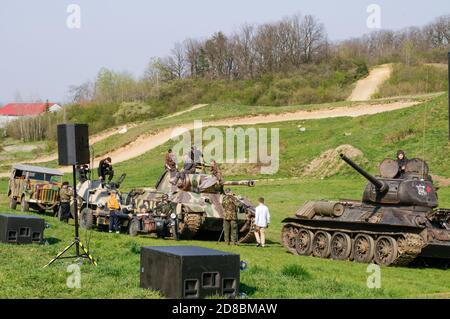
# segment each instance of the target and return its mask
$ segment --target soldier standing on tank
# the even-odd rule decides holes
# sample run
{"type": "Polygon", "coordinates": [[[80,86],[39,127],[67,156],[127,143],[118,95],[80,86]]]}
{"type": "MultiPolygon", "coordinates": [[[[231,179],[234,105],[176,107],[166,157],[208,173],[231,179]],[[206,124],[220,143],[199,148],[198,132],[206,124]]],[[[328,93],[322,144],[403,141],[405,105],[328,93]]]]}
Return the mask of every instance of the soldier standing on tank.
{"type": "Polygon", "coordinates": [[[60,201],[60,221],[62,221],[68,223],[69,218],[70,214],[70,203],[73,196],[73,190],[69,187],[69,183],[67,182],[63,182],[62,186],[59,193],[60,201]]]}
{"type": "Polygon", "coordinates": [[[172,149],[169,149],[165,156],[165,169],[169,171],[176,171],[178,167],[177,168],[176,158],[175,154],[172,151],[172,149]]]}
{"type": "Polygon", "coordinates": [[[110,183],[113,178],[114,174],[114,170],[113,170],[111,157],[108,157],[100,161],[98,169],[98,175],[101,182],[103,186],[103,184],[106,179],[107,174],[108,176],[108,183],[109,181],[110,183]]]}
{"type": "Polygon", "coordinates": [[[237,206],[232,194],[231,190],[227,189],[224,196],[222,204],[224,211],[223,225],[224,241],[229,246],[230,242],[237,246],[237,206]]]}
{"type": "Polygon", "coordinates": [[[398,150],[397,153],[397,157],[396,155],[398,165],[399,167],[399,171],[396,177],[400,177],[405,173],[407,162],[408,164],[408,160],[404,151],[402,150],[398,150]]]}
{"type": "Polygon", "coordinates": [[[223,185],[223,182],[222,175],[218,166],[217,162],[214,160],[212,160],[211,163],[211,168],[210,166],[211,171],[211,175],[213,175],[218,181],[220,185],[223,185]]]}
{"type": "Polygon", "coordinates": [[[78,176],[79,181],[82,183],[88,180],[88,176],[90,172],[89,167],[87,164],[83,164],[85,165],[81,165],[77,166],[77,170],[78,176]]]}

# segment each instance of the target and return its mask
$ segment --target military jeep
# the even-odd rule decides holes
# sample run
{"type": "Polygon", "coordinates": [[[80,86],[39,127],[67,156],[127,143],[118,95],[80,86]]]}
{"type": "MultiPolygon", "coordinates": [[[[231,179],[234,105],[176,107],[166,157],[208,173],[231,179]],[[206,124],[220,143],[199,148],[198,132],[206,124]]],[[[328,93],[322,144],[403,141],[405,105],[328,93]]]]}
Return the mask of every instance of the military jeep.
{"type": "Polygon", "coordinates": [[[26,212],[32,209],[44,213],[47,211],[51,211],[56,215],[59,209],[59,193],[61,186],[63,173],[58,170],[28,165],[15,164],[12,169],[9,180],[8,187],[9,207],[15,210],[18,203],[20,203],[22,212],[26,212]]]}

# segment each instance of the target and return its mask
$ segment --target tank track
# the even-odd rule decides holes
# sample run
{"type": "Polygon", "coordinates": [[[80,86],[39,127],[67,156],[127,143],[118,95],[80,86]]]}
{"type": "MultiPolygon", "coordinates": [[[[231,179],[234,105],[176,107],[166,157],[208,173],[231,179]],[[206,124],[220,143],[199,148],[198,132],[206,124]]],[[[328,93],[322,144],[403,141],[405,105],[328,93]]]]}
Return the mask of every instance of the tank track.
{"type": "Polygon", "coordinates": [[[190,213],[185,215],[183,224],[184,226],[180,234],[180,238],[183,239],[191,239],[197,234],[201,227],[202,223],[202,216],[199,214],[190,214],[190,213]]]}
{"type": "MultiPolygon", "coordinates": [[[[323,231],[331,233],[334,232],[341,232],[356,236],[356,234],[365,234],[373,236],[389,236],[396,240],[398,248],[398,253],[396,257],[388,266],[408,266],[413,260],[417,258],[425,244],[424,240],[420,235],[411,233],[374,233],[363,231],[350,231],[343,229],[330,229],[317,227],[312,227],[294,223],[288,223],[283,226],[281,234],[281,241],[284,247],[290,252],[296,255],[300,255],[294,247],[295,239],[300,228],[307,229],[313,232],[316,231],[323,231]]],[[[373,257],[371,262],[375,262],[373,257]]],[[[352,256],[353,254],[353,247],[352,249],[352,256]]]]}

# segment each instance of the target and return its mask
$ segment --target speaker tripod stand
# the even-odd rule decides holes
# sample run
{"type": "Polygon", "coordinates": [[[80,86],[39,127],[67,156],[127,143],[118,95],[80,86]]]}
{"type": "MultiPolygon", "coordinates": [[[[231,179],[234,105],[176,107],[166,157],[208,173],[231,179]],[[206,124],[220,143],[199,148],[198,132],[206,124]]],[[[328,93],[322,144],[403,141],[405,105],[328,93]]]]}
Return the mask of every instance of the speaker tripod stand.
{"type": "Polygon", "coordinates": [[[73,165],[73,196],[74,200],[73,203],[74,213],[75,227],[75,232],[74,241],[71,243],[59,253],[42,268],[45,268],[50,265],[54,262],[59,259],[84,258],[88,259],[94,266],[98,266],[93,256],[89,252],[89,251],[82,243],[79,238],[79,231],[78,212],[78,208],[76,186],[76,167],[77,166],[73,165]],[[75,256],[63,256],[71,247],[75,246],[75,256]],[[84,251],[81,255],[80,250],[84,251]]]}

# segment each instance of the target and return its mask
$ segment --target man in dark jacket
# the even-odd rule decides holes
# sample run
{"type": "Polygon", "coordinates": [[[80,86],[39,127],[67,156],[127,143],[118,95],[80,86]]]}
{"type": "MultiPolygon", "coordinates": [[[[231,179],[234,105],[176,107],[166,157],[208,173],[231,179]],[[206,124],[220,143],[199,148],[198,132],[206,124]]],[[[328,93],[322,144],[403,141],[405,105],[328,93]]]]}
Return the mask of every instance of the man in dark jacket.
{"type": "Polygon", "coordinates": [[[108,182],[111,182],[112,178],[113,180],[114,173],[112,165],[112,161],[110,157],[108,157],[100,161],[98,169],[98,174],[99,178],[103,184],[106,179],[106,175],[108,175],[108,182]]]}

